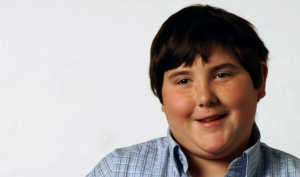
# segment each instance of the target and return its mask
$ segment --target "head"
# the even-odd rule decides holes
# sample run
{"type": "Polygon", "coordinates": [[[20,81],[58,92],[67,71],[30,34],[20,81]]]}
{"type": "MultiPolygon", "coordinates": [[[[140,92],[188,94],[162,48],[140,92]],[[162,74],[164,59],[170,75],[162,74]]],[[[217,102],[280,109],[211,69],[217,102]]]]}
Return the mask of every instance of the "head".
{"type": "Polygon", "coordinates": [[[197,5],[185,8],[176,13],[166,20],[154,38],[151,49],[150,76],[152,90],[159,99],[162,105],[162,109],[165,113],[173,136],[187,154],[192,154],[200,157],[213,159],[231,156],[240,155],[241,151],[248,147],[256,111],[257,101],[265,96],[265,84],[267,73],[267,65],[268,51],[264,44],[255,31],[253,25],[244,19],[224,10],[208,6],[197,5]]]}
{"type": "Polygon", "coordinates": [[[201,56],[204,62],[207,62],[213,50],[216,46],[221,46],[226,50],[233,54],[250,75],[255,89],[260,88],[263,82],[261,68],[261,62],[267,63],[268,55],[268,51],[263,42],[259,37],[255,30],[254,26],[246,20],[236,15],[215,7],[199,5],[187,7],[174,14],[165,21],[152,42],[151,51],[151,58],[149,72],[151,83],[151,88],[153,92],[159,99],[162,105],[163,103],[162,92],[163,78],[166,71],[171,70],[180,66],[184,65],[188,67],[193,65],[197,55],[201,56]]]}

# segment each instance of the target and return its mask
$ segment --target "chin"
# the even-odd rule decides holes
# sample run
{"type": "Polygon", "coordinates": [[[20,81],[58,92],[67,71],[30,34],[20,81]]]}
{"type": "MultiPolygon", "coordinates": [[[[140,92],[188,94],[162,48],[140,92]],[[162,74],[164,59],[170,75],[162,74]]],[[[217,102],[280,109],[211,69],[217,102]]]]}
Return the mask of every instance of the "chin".
{"type": "Polygon", "coordinates": [[[197,146],[209,157],[223,157],[227,155],[228,154],[227,150],[228,146],[229,145],[224,142],[224,143],[217,142],[215,143],[211,143],[211,140],[210,143],[205,145],[206,144],[202,144],[202,146],[197,146]]]}
{"type": "Polygon", "coordinates": [[[223,153],[225,148],[223,147],[225,146],[223,146],[219,145],[221,146],[216,146],[203,148],[203,150],[209,154],[215,155],[219,155],[223,153]]]}

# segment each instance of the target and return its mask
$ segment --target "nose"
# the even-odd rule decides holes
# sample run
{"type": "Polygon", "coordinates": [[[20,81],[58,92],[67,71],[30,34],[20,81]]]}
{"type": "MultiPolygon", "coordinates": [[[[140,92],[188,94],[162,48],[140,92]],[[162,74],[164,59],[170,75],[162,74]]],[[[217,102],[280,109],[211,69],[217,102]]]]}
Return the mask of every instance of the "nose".
{"type": "Polygon", "coordinates": [[[197,89],[196,87],[198,98],[198,105],[201,107],[210,107],[216,103],[217,101],[217,97],[213,88],[208,84],[201,84],[197,89]]]}

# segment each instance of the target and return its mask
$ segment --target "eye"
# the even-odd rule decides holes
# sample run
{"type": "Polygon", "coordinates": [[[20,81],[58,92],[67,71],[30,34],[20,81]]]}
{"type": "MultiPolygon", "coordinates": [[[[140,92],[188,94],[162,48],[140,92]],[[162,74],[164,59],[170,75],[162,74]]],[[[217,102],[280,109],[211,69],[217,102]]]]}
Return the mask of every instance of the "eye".
{"type": "Polygon", "coordinates": [[[217,78],[222,78],[226,77],[231,76],[231,74],[225,73],[219,73],[214,77],[217,78]]]}
{"type": "Polygon", "coordinates": [[[191,80],[189,79],[183,79],[178,82],[176,83],[179,84],[186,84],[191,82],[191,80]]]}

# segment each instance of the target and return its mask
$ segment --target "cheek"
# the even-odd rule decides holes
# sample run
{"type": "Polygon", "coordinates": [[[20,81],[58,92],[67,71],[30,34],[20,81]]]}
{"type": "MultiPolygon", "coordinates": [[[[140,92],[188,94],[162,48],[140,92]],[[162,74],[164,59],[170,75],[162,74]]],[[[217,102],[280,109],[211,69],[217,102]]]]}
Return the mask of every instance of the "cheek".
{"type": "Polygon", "coordinates": [[[250,121],[255,118],[255,115],[257,102],[256,97],[256,92],[253,87],[252,82],[251,83],[245,82],[236,82],[223,89],[223,94],[219,96],[223,104],[227,106],[235,115],[236,121],[246,121],[241,119],[246,119],[250,121]]]}
{"type": "Polygon", "coordinates": [[[249,82],[250,78],[248,78],[242,77],[235,80],[224,86],[220,86],[216,88],[220,91],[216,92],[219,93],[218,96],[222,101],[229,105],[234,107],[238,107],[248,103],[251,99],[255,99],[253,97],[254,89],[252,83],[253,82],[249,82]]]}
{"type": "Polygon", "coordinates": [[[192,92],[177,90],[173,90],[175,91],[170,91],[163,95],[164,103],[164,107],[167,118],[170,119],[178,121],[182,122],[181,123],[188,119],[188,117],[192,114],[194,107],[193,94],[192,92]]]}

